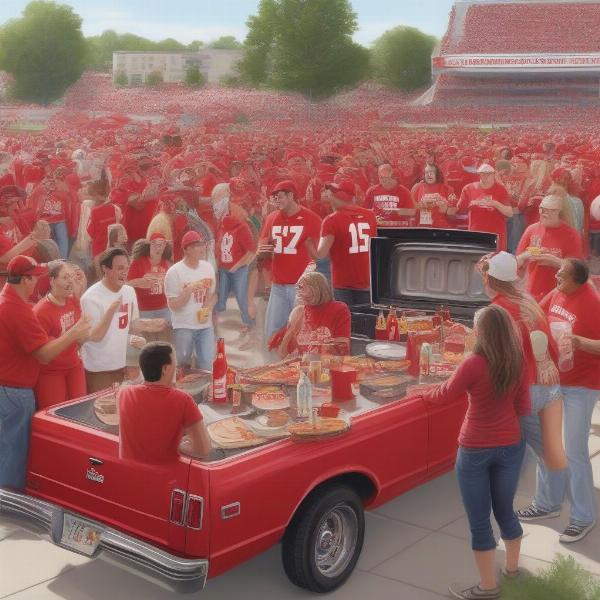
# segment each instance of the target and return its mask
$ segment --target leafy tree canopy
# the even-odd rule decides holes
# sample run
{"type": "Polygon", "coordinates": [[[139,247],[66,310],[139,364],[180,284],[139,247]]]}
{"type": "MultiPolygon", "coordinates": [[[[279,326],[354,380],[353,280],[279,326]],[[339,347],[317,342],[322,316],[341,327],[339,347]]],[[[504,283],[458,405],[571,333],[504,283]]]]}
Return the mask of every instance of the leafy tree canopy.
{"type": "Polygon", "coordinates": [[[357,30],[357,18],[348,0],[261,0],[257,14],[250,17],[247,22],[249,32],[245,42],[245,54],[239,66],[241,75],[250,83],[270,85],[281,89],[296,90],[317,97],[323,97],[336,92],[339,88],[356,83],[365,76],[368,66],[368,51],[352,41],[352,34],[357,30]]]}
{"type": "Polygon", "coordinates": [[[383,83],[394,86],[406,91],[413,90],[428,85],[431,80],[431,54],[437,42],[436,38],[426,34],[415,28],[401,26],[384,32],[374,43],[371,50],[372,64],[376,78],[383,83]]]}
{"type": "Polygon", "coordinates": [[[46,104],[60,97],[67,87],[79,79],[85,67],[86,45],[81,29],[81,18],[75,14],[70,6],[58,4],[52,1],[34,0],[27,5],[20,19],[9,20],[0,31],[0,67],[13,75],[14,80],[13,95],[21,100],[40,102],[46,104]]]}
{"type": "Polygon", "coordinates": [[[210,43],[209,47],[213,49],[238,50],[243,47],[242,43],[237,40],[234,36],[228,35],[226,36],[222,36],[216,40],[210,43]]]}

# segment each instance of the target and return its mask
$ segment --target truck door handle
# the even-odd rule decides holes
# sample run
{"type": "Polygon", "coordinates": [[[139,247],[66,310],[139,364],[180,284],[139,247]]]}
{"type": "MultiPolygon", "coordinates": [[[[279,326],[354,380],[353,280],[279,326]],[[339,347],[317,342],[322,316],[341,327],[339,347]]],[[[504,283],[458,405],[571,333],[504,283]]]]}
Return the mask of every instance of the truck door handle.
{"type": "Polygon", "coordinates": [[[89,457],[89,460],[90,464],[97,466],[99,466],[103,465],[103,461],[97,458],[93,457],[89,457]]]}

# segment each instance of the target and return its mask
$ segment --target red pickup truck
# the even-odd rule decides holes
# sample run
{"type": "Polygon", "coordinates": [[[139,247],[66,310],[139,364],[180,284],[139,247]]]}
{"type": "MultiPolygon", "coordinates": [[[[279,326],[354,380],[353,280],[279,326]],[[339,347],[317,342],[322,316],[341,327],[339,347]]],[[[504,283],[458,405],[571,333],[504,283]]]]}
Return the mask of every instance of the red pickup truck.
{"type": "MultiPolygon", "coordinates": [[[[466,401],[431,406],[418,397],[399,397],[374,403],[361,396],[343,406],[351,420],[351,429],[341,436],[314,441],[275,440],[257,448],[241,450],[215,450],[206,461],[182,456],[173,464],[159,466],[119,459],[118,427],[103,424],[95,414],[91,397],[77,400],[34,414],[26,490],[19,492],[0,488],[0,512],[15,514],[35,521],[57,545],[91,556],[111,560],[177,590],[202,589],[207,577],[214,577],[281,541],[283,566],[292,583],[312,591],[327,592],[342,584],[350,575],[360,555],[364,534],[364,509],[373,508],[418,485],[453,468],[458,433],[466,407],[466,401]]],[[[467,309],[482,302],[480,283],[472,281],[473,261],[490,250],[484,245],[463,243],[462,249],[447,253],[447,239],[436,237],[445,250],[440,253],[430,248],[426,253],[413,238],[404,246],[401,240],[373,240],[372,256],[380,258],[385,266],[382,276],[390,287],[390,265],[400,265],[396,274],[410,271],[406,280],[414,291],[419,253],[424,256],[422,281],[439,289],[438,280],[446,269],[455,273],[451,283],[443,281],[460,299],[444,298],[451,307],[467,309]],[[391,251],[391,260],[381,256],[381,251],[391,251]],[[462,269],[460,253],[469,258],[462,269]]],[[[403,291],[392,284],[385,299],[388,305],[403,291]]],[[[202,406],[208,421],[212,407],[202,406]]],[[[373,282],[378,287],[378,273],[373,273],[373,282]]]]}

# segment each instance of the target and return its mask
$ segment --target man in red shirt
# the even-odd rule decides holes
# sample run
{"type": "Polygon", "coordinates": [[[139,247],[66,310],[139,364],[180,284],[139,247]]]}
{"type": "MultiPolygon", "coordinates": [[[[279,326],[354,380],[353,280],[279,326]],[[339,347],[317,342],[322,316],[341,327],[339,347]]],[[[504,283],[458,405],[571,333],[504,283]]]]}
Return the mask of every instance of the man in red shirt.
{"type": "Polygon", "coordinates": [[[219,183],[213,189],[212,193],[213,211],[218,224],[217,230],[215,251],[218,270],[218,301],[215,307],[216,312],[225,312],[227,299],[232,289],[234,293],[240,310],[243,325],[242,336],[246,335],[254,328],[254,321],[248,313],[248,285],[249,265],[255,256],[256,248],[254,239],[249,226],[246,222],[232,215],[230,209],[230,183],[219,183]]]}
{"type": "Polygon", "coordinates": [[[511,205],[512,200],[506,188],[495,180],[495,170],[491,165],[483,163],[478,169],[480,181],[468,184],[463,189],[455,211],[450,207],[447,213],[451,215],[457,212],[468,212],[469,220],[468,227],[469,231],[477,231],[495,233],[498,237],[497,250],[506,250],[506,220],[514,214],[511,205]]]}
{"type": "Polygon", "coordinates": [[[405,187],[397,182],[394,176],[393,167],[387,163],[379,166],[378,173],[380,184],[370,187],[365,196],[365,207],[373,210],[379,223],[390,223],[397,227],[406,227],[411,225],[416,212],[410,191],[405,187]]]}
{"type": "Polygon", "coordinates": [[[203,422],[202,414],[191,396],[187,393],[174,387],[176,364],[175,351],[171,345],[165,342],[152,342],[145,345],[139,356],[139,363],[144,379],[143,384],[123,388],[118,395],[120,450],[120,457],[153,464],[162,464],[171,462],[177,459],[179,451],[198,457],[204,457],[210,452],[211,442],[203,422]],[[188,438],[181,443],[182,434],[186,434],[188,438]]]}
{"type": "MultiPolygon", "coordinates": [[[[576,542],[586,536],[595,524],[596,514],[595,494],[588,442],[593,410],[600,396],[600,354],[589,348],[600,340],[600,295],[588,282],[589,268],[583,260],[570,258],[563,261],[556,275],[557,288],[548,294],[541,303],[550,323],[551,332],[557,330],[556,324],[570,325],[573,334],[558,334],[559,366],[571,356],[571,368],[560,373],[564,407],[564,430],[565,446],[570,472],[569,478],[571,505],[569,524],[559,539],[564,543],[576,542]]],[[[548,477],[539,477],[534,504],[518,512],[518,516],[524,520],[535,520],[559,515],[566,491],[549,490],[548,477]],[[539,497],[548,499],[550,505],[538,506],[539,497]],[[536,513],[533,517],[531,508],[536,508],[536,513]]]]}
{"type": "Polygon", "coordinates": [[[25,485],[26,469],[31,417],[36,408],[33,389],[39,374],[40,362],[48,363],[60,354],[73,343],[87,338],[89,331],[89,321],[84,317],[65,333],[56,339],[50,340],[33,312],[33,307],[27,301],[34,291],[38,278],[47,270],[30,257],[19,255],[11,260],[7,267],[7,282],[0,293],[0,376],[0,485],[20,489],[25,485]]]}
{"type": "Polygon", "coordinates": [[[273,334],[285,326],[296,301],[296,284],[310,262],[308,241],[312,239],[314,244],[319,237],[321,222],[316,214],[298,203],[298,194],[294,181],[284,180],[274,186],[272,193],[275,203],[280,207],[266,217],[259,238],[258,246],[264,253],[273,252],[272,269],[272,285],[265,318],[265,339],[267,344],[273,334]]]}
{"type": "Polygon", "coordinates": [[[527,267],[527,290],[539,303],[555,286],[556,281],[555,277],[563,259],[568,257],[583,258],[583,253],[580,233],[561,219],[562,200],[557,196],[551,195],[544,197],[539,208],[540,218],[539,222],[527,227],[516,249],[517,261],[520,268],[527,267]]]}
{"type": "Polygon", "coordinates": [[[328,194],[329,200],[334,212],[323,220],[321,228],[321,236],[316,254],[317,259],[330,255],[334,296],[336,300],[344,302],[349,306],[370,303],[370,238],[377,234],[377,223],[373,211],[357,206],[353,203],[355,190],[352,182],[346,180],[339,184],[333,183],[326,184],[324,195],[328,194]]]}

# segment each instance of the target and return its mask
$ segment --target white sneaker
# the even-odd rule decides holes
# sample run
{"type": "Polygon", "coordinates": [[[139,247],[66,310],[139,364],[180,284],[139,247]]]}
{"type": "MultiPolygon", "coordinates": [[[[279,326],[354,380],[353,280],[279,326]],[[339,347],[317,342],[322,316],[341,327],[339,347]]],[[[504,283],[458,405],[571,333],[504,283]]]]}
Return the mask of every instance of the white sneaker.
{"type": "Polygon", "coordinates": [[[562,534],[559,536],[559,541],[563,543],[573,543],[579,541],[585,537],[595,526],[595,521],[591,525],[584,526],[573,524],[569,524],[562,534]]]}

